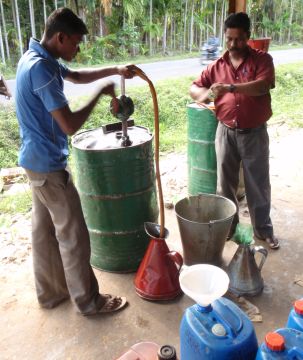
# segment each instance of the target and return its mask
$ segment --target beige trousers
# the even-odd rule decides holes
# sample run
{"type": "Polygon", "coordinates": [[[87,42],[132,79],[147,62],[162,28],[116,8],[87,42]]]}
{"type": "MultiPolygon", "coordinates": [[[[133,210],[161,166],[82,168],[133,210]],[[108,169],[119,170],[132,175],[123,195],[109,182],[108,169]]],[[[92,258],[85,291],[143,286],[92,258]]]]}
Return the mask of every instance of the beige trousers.
{"type": "Polygon", "coordinates": [[[25,169],[31,184],[33,200],[32,219],[32,250],[35,281],[38,300],[42,307],[53,308],[64,300],[70,297],[80,312],[84,314],[94,313],[101,306],[104,301],[100,295],[97,281],[90,264],[90,246],[89,235],[84,218],[78,193],[72,181],[70,173],[66,170],[62,170],[49,173],[38,173],[25,169]]]}

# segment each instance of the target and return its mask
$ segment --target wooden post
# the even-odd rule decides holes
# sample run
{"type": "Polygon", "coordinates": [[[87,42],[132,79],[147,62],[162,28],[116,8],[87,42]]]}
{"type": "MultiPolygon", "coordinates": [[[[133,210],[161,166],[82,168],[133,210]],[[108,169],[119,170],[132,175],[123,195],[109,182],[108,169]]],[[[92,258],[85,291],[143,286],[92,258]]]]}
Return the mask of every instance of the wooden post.
{"type": "Polygon", "coordinates": [[[229,8],[228,13],[242,12],[246,12],[246,0],[229,0],[229,8]]]}

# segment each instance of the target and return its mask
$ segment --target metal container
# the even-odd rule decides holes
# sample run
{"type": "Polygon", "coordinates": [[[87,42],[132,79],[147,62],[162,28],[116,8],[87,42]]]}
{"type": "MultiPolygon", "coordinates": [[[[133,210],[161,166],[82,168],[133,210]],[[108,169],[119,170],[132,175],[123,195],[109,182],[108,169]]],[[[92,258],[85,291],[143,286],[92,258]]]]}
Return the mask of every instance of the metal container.
{"type": "Polygon", "coordinates": [[[121,146],[121,132],[114,132],[104,133],[101,128],[80,133],[73,137],[72,142],[77,187],[80,195],[82,207],[90,235],[92,253],[91,258],[91,263],[94,267],[104,270],[116,272],[129,272],[137,269],[143,257],[150,239],[144,229],[144,221],[156,222],[158,215],[157,197],[156,193],[152,141],[152,136],[146,128],[134,126],[128,129],[128,134],[132,142],[131,146],[121,146]]]}
{"type": "Polygon", "coordinates": [[[215,147],[215,138],[217,126],[217,120],[213,111],[200,105],[194,103],[187,106],[188,126],[188,191],[189,195],[196,195],[199,193],[216,193],[217,183],[216,156],[215,147]]]}
{"type": "Polygon", "coordinates": [[[258,349],[258,345],[256,336],[253,325],[245,313],[230,300],[223,298],[219,298],[207,307],[203,307],[197,304],[186,309],[181,322],[180,329],[180,339],[181,359],[190,360],[254,360],[258,349]]]}
{"type": "Polygon", "coordinates": [[[251,246],[247,244],[239,244],[237,250],[233,257],[228,266],[227,271],[228,275],[230,279],[229,290],[238,296],[254,296],[258,294],[263,290],[264,284],[263,279],[261,275],[261,271],[268,254],[268,251],[264,247],[260,246],[251,246]],[[255,258],[255,256],[257,253],[261,255],[261,259],[258,265],[255,258]]]}
{"type": "Polygon", "coordinates": [[[222,196],[211,194],[199,194],[201,195],[185,198],[176,203],[175,210],[177,218],[182,242],[184,263],[189,265],[205,263],[220,266],[223,260],[222,255],[226,239],[228,235],[233,218],[236,212],[236,206],[232,201],[222,196]]]}

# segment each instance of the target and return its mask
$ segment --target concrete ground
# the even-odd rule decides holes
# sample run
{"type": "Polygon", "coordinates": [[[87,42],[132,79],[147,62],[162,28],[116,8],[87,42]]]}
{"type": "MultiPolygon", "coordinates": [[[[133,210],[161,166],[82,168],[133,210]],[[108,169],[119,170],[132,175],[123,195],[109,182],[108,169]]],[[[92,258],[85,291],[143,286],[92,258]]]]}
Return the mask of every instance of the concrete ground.
{"type": "MultiPolygon", "coordinates": [[[[135,343],[142,341],[152,341],[157,343],[175,345],[179,354],[179,326],[184,310],[193,304],[192,300],[184,295],[171,302],[152,302],[141,299],[136,295],[133,284],[134,274],[115,274],[95,270],[102,292],[125,295],[129,302],[128,308],[121,312],[88,318],[77,314],[71,302],[66,302],[52,310],[43,310],[37,305],[33,279],[27,229],[19,226],[15,231],[24,236],[11,236],[12,241],[5,246],[13,246],[15,241],[23,242],[24,246],[13,257],[1,256],[1,281],[0,304],[1,323],[0,338],[1,359],[13,360],[14,359],[48,360],[59,359],[90,359],[111,360],[115,359],[135,343]]],[[[284,326],[293,301],[303,297],[303,288],[294,282],[296,277],[303,277],[303,233],[302,229],[303,207],[303,162],[299,146],[303,135],[303,131],[288,131],[283,129],[283,137],[278,137],[271,147],[272,209],[272,217],[276,234],[280,238],[281,249],[277,251],[270,250],[262,272],[265,283],[263,294],[248,300],[259,308],[263,321],[254,325],[259,342],[263,341],[264,336],[267,332],[284,326]]],[[[166,210],[166,226],[171,232],[167,241],[170,248],[183,253],[174,210],[166,210]]],[[[237,247],[232,241],[225,245],[224,258],[227,264],[237,247]]],[[[247,213],[244,206],[241,211],[242,220],[246,219],[247,213]]],[[[259,241],[258,245],[267,245],[259,241]]],[[[275,139],[276,133],[270,134],[275,139]]]]}

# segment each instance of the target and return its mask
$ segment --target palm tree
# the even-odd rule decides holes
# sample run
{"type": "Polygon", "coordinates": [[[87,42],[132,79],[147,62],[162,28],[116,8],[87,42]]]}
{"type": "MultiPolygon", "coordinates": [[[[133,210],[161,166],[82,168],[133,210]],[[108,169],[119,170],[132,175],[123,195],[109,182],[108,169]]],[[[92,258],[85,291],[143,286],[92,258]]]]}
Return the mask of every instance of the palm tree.
{"type": "Polygon", "coordinates": [[[6,23],[4,13],[3,4],[2,0],[0,0],[0,7],[2,23],[4,36],[5,44],[7,59],[10,60],[10,54],[8,42],[8,39],[6,27],[6,23]]]}
{"type": "Polygon", "coordinates": [[[35,23],[34,11],[33,0],[29,0],[29,4],[30,16],[31,29],[32,37],[36,38],[36,34],[35,23]]]}
{"type": "Polygon", "coordinates": [[[18,35],[19,48],[20,52],[20,57],[22,56],[23,52],[23,46],[21,32],[20,22],[19,13],[18,4],[18,0],[14,0],[14,13],[16,20],[17,29],[18,35]]]}

